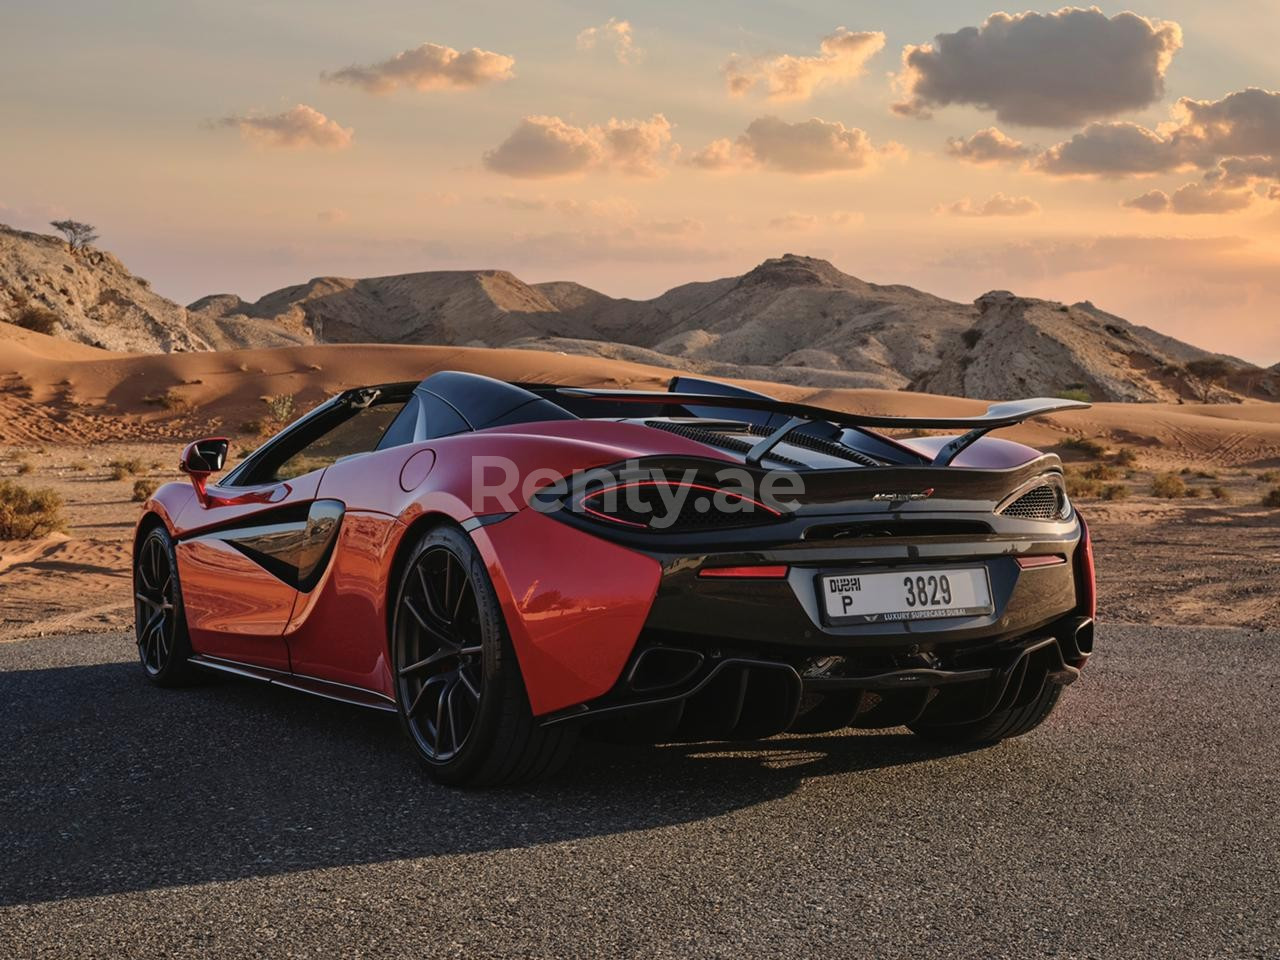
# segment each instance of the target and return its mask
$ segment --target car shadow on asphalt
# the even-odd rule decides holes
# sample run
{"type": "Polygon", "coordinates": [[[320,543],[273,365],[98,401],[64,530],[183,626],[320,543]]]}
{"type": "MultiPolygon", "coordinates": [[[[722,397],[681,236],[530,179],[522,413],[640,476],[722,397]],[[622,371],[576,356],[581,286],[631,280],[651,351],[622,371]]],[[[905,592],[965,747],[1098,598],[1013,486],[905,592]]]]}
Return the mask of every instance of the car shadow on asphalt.
{"type": "Polygon", "coordinates": [[[584,742],[562,776],[532,788],[478,791],[443,788],[430,781],[403,743],[396,718],[245,681],[222,679],[184,690],[161,690],[146,684],[134,662],[0,672],[0,906],[279,874],[300,870],[507,849],[662,827],[706,819],[789,795],[806,779],[936,759],[940,751],[903,732],[783,737],[757,743],[624,746],[584,742]]]}

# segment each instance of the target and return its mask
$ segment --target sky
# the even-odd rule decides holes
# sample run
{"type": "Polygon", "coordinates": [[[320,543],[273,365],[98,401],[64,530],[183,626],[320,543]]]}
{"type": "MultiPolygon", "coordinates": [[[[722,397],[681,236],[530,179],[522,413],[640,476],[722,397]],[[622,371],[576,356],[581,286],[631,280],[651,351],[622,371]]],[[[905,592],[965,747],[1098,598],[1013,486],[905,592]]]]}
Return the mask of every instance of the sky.
{"type": "Polygon", "coordinates": [[[785,251],[821,257],[872,283],[902,283],[965,302],[993,289],[1097,306],[1182,339],[1266,365],[1280,361],[1280,92],[1280,10],[1265,0],[1026,8],[967,2],[798,2],[468,3],[188,0],[7,0],[0,15],[0,223],[36,230],[65,215],[97,225],[103,246],[180,303],[223,291],[249,298],[320,275],[366,276],[439,269],[507,268],[528,282],[570,278],[615,296],[650,297],[680,283],[736,274],[785,251]]]}

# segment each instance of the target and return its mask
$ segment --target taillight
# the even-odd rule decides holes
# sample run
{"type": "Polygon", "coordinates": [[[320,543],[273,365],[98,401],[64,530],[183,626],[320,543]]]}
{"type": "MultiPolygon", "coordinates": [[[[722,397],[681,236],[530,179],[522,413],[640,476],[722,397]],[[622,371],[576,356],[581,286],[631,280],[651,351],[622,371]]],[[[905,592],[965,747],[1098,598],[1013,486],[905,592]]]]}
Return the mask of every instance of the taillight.
{"type": "Polygon", "coordinates": [[[571,510],[593,520],[656,533],[690,533],[772,523],[783,518],[782,511],[743,493],[709,483],[669,479],[639,479],[623,481],[592,489],[570,500],[571,510]]]}
{"type": "Polygon", "coordinates": [[[1096,618],[1097,606],[1096,579],[1093,547],[1086,520],[1076,511],[1081,529],[1081,539],[1075,554],[1077,590],[1080,606],[1085,609],[1089,618],[1096,618]]]}

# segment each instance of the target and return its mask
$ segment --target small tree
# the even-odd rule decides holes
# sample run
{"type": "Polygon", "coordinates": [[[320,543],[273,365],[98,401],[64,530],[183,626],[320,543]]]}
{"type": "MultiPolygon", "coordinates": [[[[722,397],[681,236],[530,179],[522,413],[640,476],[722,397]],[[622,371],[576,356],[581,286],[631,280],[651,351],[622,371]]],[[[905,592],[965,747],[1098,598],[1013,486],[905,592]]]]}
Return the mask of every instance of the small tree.
{"type": "Polygon", "coordinates": [[[1186,364],[1187,371],[1205,384],[1201,392],[1202,400],[1206,401],[1210,398],[1212,388],[1220,382],[1225,382],[1229,375],[1235,370],[1234,366],[1221,358],[1215,357],[1208,357],[1192,360],[1186,364]]]}
{"type": "Polygon", "coordinates": [[[72,251],[80,251],[99,238],[95,227],[89,224],[67,219],[66,220],[52,221],[51,225],[65,236],[68,245],[72,251]]]}

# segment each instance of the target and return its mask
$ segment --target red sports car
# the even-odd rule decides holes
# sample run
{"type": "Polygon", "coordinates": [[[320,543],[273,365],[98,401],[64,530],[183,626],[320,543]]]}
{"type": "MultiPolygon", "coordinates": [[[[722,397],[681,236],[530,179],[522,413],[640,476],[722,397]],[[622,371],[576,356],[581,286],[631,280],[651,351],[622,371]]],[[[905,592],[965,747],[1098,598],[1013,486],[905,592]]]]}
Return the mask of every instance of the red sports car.
{"type": "Polygon", "coordinates": [[[1023,734],[1044,720],[1093,649],[1094,573],[1087,527],[1068,499],[1058,458],[985,434],[1037,415],[1085,405],[1060,399],[1001,403],[970,419],[936,419],[856,415],[780,401],[732,386],[677,376],[667,392],[608,391],[503,382],[471,374],[441,371],[423,381],[348,389],[287,427],[214,483],[228,454],[226,439],[198,440],[182,456],[191,483],[164,485],[145,506],[133,547],[137,643],[144,672],[157,685],[180,685],[211,669],[398,714],[409,740],[434,777],[447,783],[494,784],[543,776],[564,762],[578,733],[652,741],[759,738],[782,732],[905,725],[924,737],[963,745],[1023,734]],[[953,435],[897,440],[876,428],[951,430],[953,435]]]}

